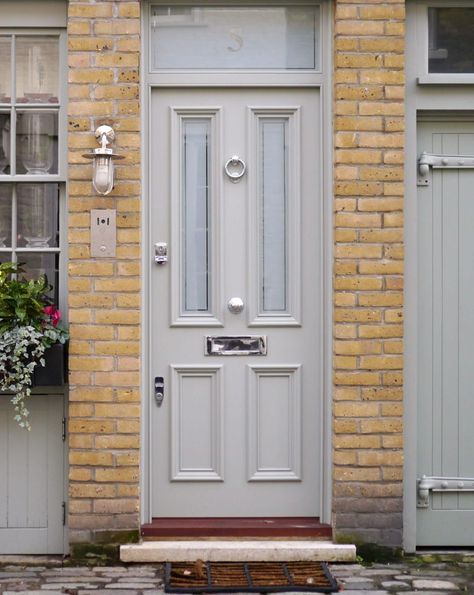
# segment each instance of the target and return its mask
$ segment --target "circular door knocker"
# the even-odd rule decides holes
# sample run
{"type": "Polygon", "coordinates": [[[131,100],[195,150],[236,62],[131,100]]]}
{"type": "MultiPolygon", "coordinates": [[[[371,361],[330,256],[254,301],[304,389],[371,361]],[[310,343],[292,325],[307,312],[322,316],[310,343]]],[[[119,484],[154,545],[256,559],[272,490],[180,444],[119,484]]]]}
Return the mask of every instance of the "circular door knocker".
{"type": "Polygon", "coordinates": [[[232,182],[236,183],[242,178],[246,171],[246,165],[244,161],[239,157],[237,155],[233,155],[225,164],[224,168],[225,172],[232,182]]]}

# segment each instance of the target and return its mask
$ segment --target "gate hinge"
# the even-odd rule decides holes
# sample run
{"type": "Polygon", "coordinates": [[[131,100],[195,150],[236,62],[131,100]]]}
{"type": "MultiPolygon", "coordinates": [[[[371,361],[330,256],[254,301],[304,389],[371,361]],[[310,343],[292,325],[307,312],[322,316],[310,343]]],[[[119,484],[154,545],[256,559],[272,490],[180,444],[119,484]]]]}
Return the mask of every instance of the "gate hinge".
{"type": "Polygon", "coordinates": [[[465,169],[474,168],[474,155],[453,155],[433,154],[422,152],[418,161],[418,173],[417,186],[429,186],[430,183],[428,175],[431,167],[435,169],[465,169]]]}
{"type": "Polygon", "coordinates": [[[62,503],[62,523],[64,527],[66,524],[66,503],[64,500],[62,503]]]}
{"type": "Polygon", "coordinates": [[[64,417],[63,416],[62,423],[62,441],[64,442],[66,441],[67,433],[67,419],[64,417]]]}
{"type": "Polygon", "coordinates": [[[474,492],[474,478],[454,477],[441,477],[425,476],[417,480],[417,508],[428,508],[429,504],[429,491],[438,492],[474,492]]]}

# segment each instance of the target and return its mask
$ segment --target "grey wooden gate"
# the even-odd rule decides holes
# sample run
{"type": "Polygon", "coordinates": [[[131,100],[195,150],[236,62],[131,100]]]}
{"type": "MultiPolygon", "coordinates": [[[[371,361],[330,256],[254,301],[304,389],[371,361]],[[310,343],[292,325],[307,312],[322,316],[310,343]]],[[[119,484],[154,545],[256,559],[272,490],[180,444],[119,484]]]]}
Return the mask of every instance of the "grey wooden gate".
{"type": "Polygon", "coordinates": [[[42,395],[34,394],[28,404],[32,428],[30,432],[19,428],[13,419],[12,410],[8,396],[0,395],[0,554],[64,554],[63,496],[64,492],[64,444],[62,436],[62,426],[64,403],[64,395],[42,395]]]}
{"type": "MultiPolygon", "coordinates": [[[[419,169],[417,214],[418,244],[418,306],[417,475],[418,483],[417,506],[417,545],[474,546],[474,434],[472,427],[474,416],[474,158],[459,156],[474,156],[474,122],[433,122],[419,123],[418,153],[427,152],[420,160],[426,164],[419,169]]],[[[415,397],[408,393],[407,399],[415,397]]]]}

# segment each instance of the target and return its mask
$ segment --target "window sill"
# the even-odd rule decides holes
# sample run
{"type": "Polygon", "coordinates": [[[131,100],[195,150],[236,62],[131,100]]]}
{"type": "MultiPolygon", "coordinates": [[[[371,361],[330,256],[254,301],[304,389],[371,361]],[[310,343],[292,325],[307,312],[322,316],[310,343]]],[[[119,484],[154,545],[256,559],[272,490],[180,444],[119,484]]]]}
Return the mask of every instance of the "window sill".
{"type": "Polygon", "coordinates": [[[474,85],[474,73],[466,74],[446,74],[427,74],[417,77],[417,84],[420,85],[474,85]]]}

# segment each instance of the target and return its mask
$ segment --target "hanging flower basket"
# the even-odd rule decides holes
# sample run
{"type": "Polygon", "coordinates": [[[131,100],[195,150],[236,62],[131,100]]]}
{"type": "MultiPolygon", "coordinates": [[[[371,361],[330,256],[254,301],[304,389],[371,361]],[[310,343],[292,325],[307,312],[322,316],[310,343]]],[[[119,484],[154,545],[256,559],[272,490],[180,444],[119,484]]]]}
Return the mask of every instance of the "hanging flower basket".
{"type": "Polygon", "coordinates": [[[23,276],[23,269],[15,263],[7,262],[0,265],[0,391],[12,393],[11,401],[14,407],[15,419],[22,428],[30,429],[28,417],[29,413],[25,403],[35,383],[39,386],[60,384],[64,383],[64,345],[68,338],[68,334],[61,324],[61,313],[51,301],[49,296],[51,288],[44,276],[34,281],[23,276]],[[39,373],[42,368],[46,375],[39,373]]]}
{"type": "Polygon", "coordinates": [[[45,363],[44,367],[37,365],[34,370],[33,377],[33,387],[48,386],[61,386],[65,384],[67,373],[67,344],[57,343],[45,350],[44,357],[45,363]]]}

